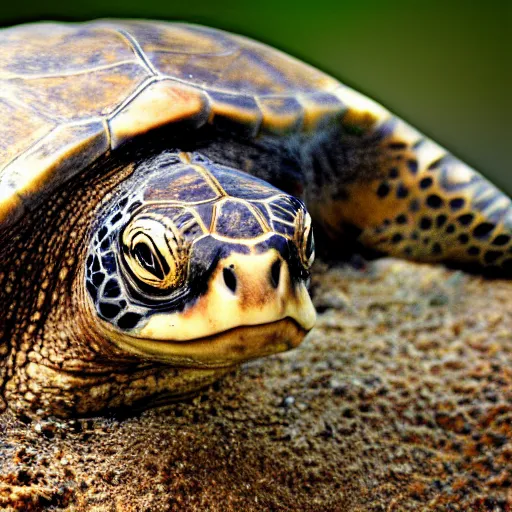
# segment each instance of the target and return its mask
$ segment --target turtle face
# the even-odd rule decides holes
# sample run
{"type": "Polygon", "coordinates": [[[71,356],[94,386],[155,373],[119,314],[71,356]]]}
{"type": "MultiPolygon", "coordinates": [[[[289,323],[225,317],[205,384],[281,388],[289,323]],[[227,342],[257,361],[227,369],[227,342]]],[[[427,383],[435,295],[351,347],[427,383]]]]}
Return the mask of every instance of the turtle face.
{"type": "Polygon", "coordinates": [[[86,286],[91,308],[103,336],[128,352],[182,366],[199,367],[224,367],[245,360],[285,350],[298,345],[314,324],[316,315],[307,291],[309,271],[314,259],[314,243],[310,217],[302,202],[253,177],[215,164],[197,156],[187,159],[169,159],[169,163],[134,179],[134,184],[104,209],[90,245],[86,268],[86,286]]]}

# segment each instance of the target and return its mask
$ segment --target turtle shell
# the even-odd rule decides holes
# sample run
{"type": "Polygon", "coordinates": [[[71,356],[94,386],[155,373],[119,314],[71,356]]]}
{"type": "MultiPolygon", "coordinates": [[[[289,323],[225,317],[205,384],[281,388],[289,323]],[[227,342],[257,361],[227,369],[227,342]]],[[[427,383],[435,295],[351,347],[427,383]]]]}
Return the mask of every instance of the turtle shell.
{"type": "Polygon", "coordinates": [[[269,133],[277,136],[287,133],[315,130],[319,124],[342,112],[343,106],[335,92],[342,85],[331,77],[272,48],[222,31],[198,26],[172,23],[99,21],[85,24],[63,24],[45,23],[26,25],[0,31],[0,213],[0,227],[12,225],[28,210],[36,208],[41,199],[77,174],[101,156],[118,148],[125,142],[153,129],[185,120],[195,129],[209,123],[250,138],[269,133]]]}

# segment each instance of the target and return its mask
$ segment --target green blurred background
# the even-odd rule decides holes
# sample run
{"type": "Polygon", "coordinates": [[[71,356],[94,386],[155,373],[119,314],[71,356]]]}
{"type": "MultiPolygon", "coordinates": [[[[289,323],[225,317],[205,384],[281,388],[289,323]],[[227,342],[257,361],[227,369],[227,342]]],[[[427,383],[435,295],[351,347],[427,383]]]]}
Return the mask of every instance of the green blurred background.
{"type": "Polygon", "coordinates": [[[375,1],[283,0],[179,0],[92,0],[82,1],[46,0],[38,2],[4,0],[0,8],[0,23],[4,25],[41,19],[80,20],[99,17],[134,17],[182,20],[209,25],[241,33],[266,42],[313,64],[376,99],[451,150],[457,155],[480,170],[512,194],[512,173],[509,154],[511,135],[512,102],[511,97],[512,2],[508,0],[475,1],[471,0],[420,1],[384,0],[375,1]]]}

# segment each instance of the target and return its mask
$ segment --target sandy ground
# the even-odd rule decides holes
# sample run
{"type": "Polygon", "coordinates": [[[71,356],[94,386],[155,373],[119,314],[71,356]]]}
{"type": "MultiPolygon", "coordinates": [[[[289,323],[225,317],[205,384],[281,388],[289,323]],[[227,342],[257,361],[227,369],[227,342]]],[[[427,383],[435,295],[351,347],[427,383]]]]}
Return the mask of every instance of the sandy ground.
{"type": "Polygon", "coordinates": [[[416,511],[421,510],[504,511],[512,508],[512,282],[489,281],[436,267],[409,264],[387,259],[372,265],[364,273],[318,265],[312,289],[320,313],[317,327],[298,350],[247,365],[192,400],[125,418],[111,416],[66,422],[54,419],[23,424],[5,413],[0,419],[0,506],[8,510],[167,511],[416,511]]]}

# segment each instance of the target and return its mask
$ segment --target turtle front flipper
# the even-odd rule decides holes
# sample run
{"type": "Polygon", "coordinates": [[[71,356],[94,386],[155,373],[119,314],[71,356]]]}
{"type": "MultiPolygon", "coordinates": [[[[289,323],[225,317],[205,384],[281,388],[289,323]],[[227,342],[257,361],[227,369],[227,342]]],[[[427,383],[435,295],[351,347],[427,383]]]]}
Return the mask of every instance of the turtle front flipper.
{"type": "Polygon", "coordinates": [[[420,261],[441,262],[502,277],[512,277],[512,204],[511,199],[476,171],[376,103],[348,88],[341,86],[338,96],[346,108],[341,119],[341,141],[339,130],[330,146],[321,148],[311,156],[310,175],[309,207],[329,236],[345,244],[344,235],[355,233],[357,243],[380,253],[420,261]]]}

